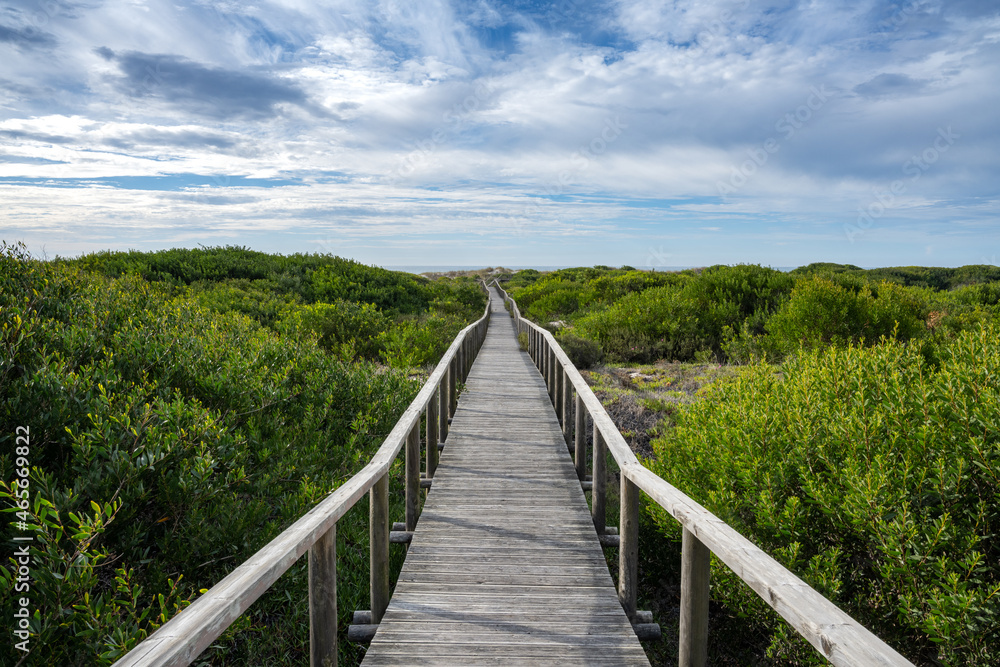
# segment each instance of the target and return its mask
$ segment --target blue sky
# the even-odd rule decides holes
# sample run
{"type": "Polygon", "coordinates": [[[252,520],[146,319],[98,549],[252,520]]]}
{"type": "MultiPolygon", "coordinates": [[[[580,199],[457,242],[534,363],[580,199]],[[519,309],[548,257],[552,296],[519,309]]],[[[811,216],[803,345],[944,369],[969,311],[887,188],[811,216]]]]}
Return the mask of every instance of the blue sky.
{"type": "Polygon", "coordinates": [[[0,239],[25,242],[35,254],[71,256],[100,249],[151,249],[236,244],[273,252],[327,252],[379,265],[622,265],[646,268],[749,262],[781,267],[829,260],[867,266],[997,264],[1000,251],[1000,8],[995,0],[795,1],[721,0],[717,2],[625,0],[355,2],[136,0],[8,0],[0,9],[0,239]]]}

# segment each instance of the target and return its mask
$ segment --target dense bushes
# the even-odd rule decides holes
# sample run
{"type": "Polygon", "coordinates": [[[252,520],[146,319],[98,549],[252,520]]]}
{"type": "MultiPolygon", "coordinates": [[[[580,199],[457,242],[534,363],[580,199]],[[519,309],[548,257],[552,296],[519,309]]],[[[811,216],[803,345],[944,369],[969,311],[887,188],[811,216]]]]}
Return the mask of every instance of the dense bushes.
{"type": "Polygon", "coordinates": [[[333,303],[317,303],[291,309],[278,326],[279,330],[297,337],[308,331],[316,335],[320,346],[336,354],[342,359],[351,360],[358,358],[376,359],[381,351],[378,337],[392,326],[392,320],[372,304],[338,300],[333,303]]]}
{"type": "Polygon", "coordinates": [[[603,356],[600,346],[596,342],[577,336],[571,332],[563,331],[555,335],[559,345],[578,369],[588,369],[600,362],[603,356]]]}
{"type": "MultiPolygon", "coordinates": [[[[939,349],[939,366],[929,366],[918,348],[889,340],[870,348],[838,347],[803,352],[780,366],[752,365],[734,380],[715,385],[701,401],[675,416],[676,426],[654,444],[656,458],[651,467],[778,559],[883,638],[914,659],[932,658],[947,665],[995,664],[1000,658],[1000,543],[994,538],[1000,528],[1000,395],[996,379],[1000,374],[1000,326],[990,324],[962,333],[939,349]]],[[[758,621],[769,618],[765,603],[724,568],[714,572],[716,594],[730,607],[758,621]]],[[[819,660],[812,649],[779,623],[772,626],[771,656],[795,665],[819,660]]],[[[671,517],[659,516],[663,528],[674,535],[677,524],[671,517]]]]}
{"type": "Polygon", "coordinates": [[[734,267],[712,267],[697,274],[671,278],[668,284],[627,294],[607,307],[595,310],[577,321],[579,333],[597,341],[608,356],[621,361],[646,362],[661,358],[687,360],[700,356],[721,358],[724,354],[723,345],[727,333],[749,321],[766,320],[787,296],[793,284],[793,278],[774,270],[748,264],[734,267]]]}
{"type": "Polygon", "coordinates": [[[842,346],[849,343],[874,342],[884,337],[895,336],[901,340],[907,340],[922,331],[925,318],[923,303],[917,296],[891,283],[884,282],[875,287],[863,286],[856,291],[842,287],[828,280],[817,277],[801,281],[794,290],[788,303],[768,321],[766,327],[779,351],[790,352],[800,346],[808,348],[832,345],[842,346]]]}
{"type": "Polygon", "coordinates": [[[988,265],[969,265],[957,268],[937,267],[890,267],[865,270],[853,265],[848,265],[825,263],[816,263],[794,269],[791,273],[796,276],[817,275],[825,276],[842,275],[860,277],[871,282],[889,281],[908,287],[928,288],[939,291],[951,290],[970,285],[1000,282],[1000,267],[988,265]]]}
{"type": "Polygon", "coordinates": [[[692,303],[684,298],[680,290],[670,287],[656,287],[645,291],[628,294],[604,309],[599,310],[581,319],[575,330],[584,336],[597,342],[608,357],[616,360],[645,362],[660,358],[690,358],[702,342],[697,335],[697,324],[692,303]]]}
{"type": "Polygon", "coordinates": [[[1000,309],[1000,282],[984,282],[1000,276],[995,267],[974,266],[951,269],[911,267],[865,270],[850,265],[814,264],[786,273],[754,265],[718,266],[675,273],[654,273],[602,267],[563,270],[519,279],[516,273],[508,286],[525,316],[543,324],[555,318],[567,322],[576,336],[598,343],[604,357],[616,362],[641,363],[659,359],[728,361],[742,364],[761,357],[777,362],[800,349],[852,343],[870,345],[887,336],[905,341],[920,338],[924,355],[931,361],[939,345],[978,323],[990,321],[1000,309]]]}
{"type": "MultiPolygon", "coordinates": [[[[1000,282],[996,267],[861,269],[852,265],[811,265],[786,274],[754,266],[718,267],[675,274],[666,284],[621,291],[597,289],[623,278],[611,271],[595,279],[573,269],[557,279],[542,275],[519,290],[543,304],[547,294],[574,293],[582,307],[563,316],[572,325],[559,333],[568,348],[593,340],[613,363],[714,358],[750,364],[730,381],[722,381],[671,418],[675,428],[663,428],[648,466],[722,518],[918,664],[973,665],[1000,663],[1000,469],[1000,282]]],[[[823,658],[782,621],[738,576],[720,566],[714,572],[713,597],[742,624],[747,637],[767,636],[769,659],[780,664],[823,664],[823,658]]],[[[680,539],[677,521],[656,509],[656,521],[667,535],[680,539]]]]}
{"type": "MultiPolygon", "coordinates": [[[[47,263],[30,260],[22,250],[5,246],[0,251],[0,474],[4,507],[11,507],[15,427],[31,427],[30,523],[35,524],[32,577],[31,664],[88,665],[109,664],[259,548],[364,465],[419,388],[402,372],[362,360],[347,364],[344,358],[365,355],[364,346],[401,326],[424,326],[439,335],[428,344],[435,350],[477,298],[476,318],[483,302],[473,283],[427,288],[446,316],[425,313],[397,321],[368,303],[302,304],[303,294],[290,289],[274,308],[247,315],[249,289],[276,276],[245,275],[191,288],[167,281],[149,282],[137,271],[91,271],[102,259],[47,263]],[[328,354],[319,343],[353,349],[355,354],[328,354]],[[273,317],[281,333],[261,323],[273,317]]],[[[305,569],[300,563],[203,656],[210,664],[300,664],[307,651],[305,569]]],[[[339,524],[341,627],[346,629],[351,611],[367,607],[367,550],[364,512],[339,524]]],[[[13,618],[15,572],[6,558],[0,566],[0,614],[13,618]]],[[[342,664],[355,663],[357,647],[341,641],[342,664]]],[[[15,527],[4,520],[0,534],[9,544],[15,527]]],[[[216,275],[208,265],[181,275],[216,275]]],[[[149,256],[125,255],[141,263],[149,256]]]]}
{"type": "Polygon", "coordinates": [[[741,363],[756,357],[779,359],[801,348],[810,349],[835,345],[874,343],[883,338],[894,337],[901,341],[924,334],[928,307],[926,294],[887,282],[871,285],[859,279],[827,278],[814,276],[800,280],[792,291],[791,296],[772,317],[760,320],[756,334],[750,326],[753,319],[745,321],[739,336],[730,335],[723,347],[730,359],[741,363]]]}
{"type": "Polygon", "coordinates": [[[315,254],[271,255],[233,246],[216,248],[164,250],[152,253],[128,252],[99,252],[72,260],[57,260],[54,264],[112,277],[134,275],[161,286],[164,294],[192,297],[200,304],[218,313],[242,313],[268,327],[289,336],[316,336],[321,347],[346,360],[361,359],[405,367],[428,365],[437,359],[460,329],[480,316],[486,300],[476,281],[469,277],[429,279],[407,273],[390,271],[331,256],[315,254]]]}
{"type": "Polygon", "coordinates": [[[270,327],[277,319],[283,306],[292,303],[338,302],[370,303],[392,316],[422,314],[439,303],[458,303],[465,308],[482,308],[484,301],[473,280],[467,278],[430,280],[412,274],[387,270],[328,255],[314,254],[272,255],[234,246],[193,249],[174,249],[148,253],[134,251],[93,253],[76,259],[57,259],[55,264],[113,277],[129,274],[177,288],[190,288],[205,304],[220,312],[235,310],[249,314],[270,327]]]}

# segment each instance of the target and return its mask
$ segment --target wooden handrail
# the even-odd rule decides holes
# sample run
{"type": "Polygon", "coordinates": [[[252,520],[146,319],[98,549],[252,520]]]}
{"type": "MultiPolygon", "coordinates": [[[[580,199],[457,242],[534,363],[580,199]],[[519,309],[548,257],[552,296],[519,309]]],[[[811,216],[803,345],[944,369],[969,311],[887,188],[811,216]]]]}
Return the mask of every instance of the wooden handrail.
{"type": "MultiPolygon", "coordinates": [[[[458,382],[463,381],[485,337],[490,317],[489,298],[483,316],[458,334],[421,389],[367,465],[246,561],[115,663],[113,667],[189,665],[307,551],[309,551],[310,622],[311,666],[337,665],[336,558],[336,522],[366,494],[370,495],[371,564],[373,624],[378,622],[388,600],[388,539],[390,522],[387,507],[388,471],[405,443],[416,438],[419,458],[419,433],[422,415],[428,423],[427,438],[428,461],[436,460],[438,432],[444,441],[448,417],[454,413],[458,382]]],[[[406,475],[407,523],[413,521],[420,487],[418,475],[406,475]]],[[[413,461],[413,447],[407,447],[407,469],[419,471],[419,461],[413,461]]],[[[490,295],[484,281],[480,286],[490,295]]]]}
{"type": "MultiPolygon", "coordinates": [[[[621,515],[619,557],[619,598],[630,617],[636,612],[637,521],[639,489],[683,525],[680,640],[679,649],[681,667],[705,665],[707,660],[708,572],[712,552],[833,664],[839,666],[913,666],[909,661],[774,559],[708,510],[640,464],[598,399],[549,331],[522,317],[515,300],[494,280],[510,309],[516,332],[528,334],[528,351],[544,377],[568,439],[570,416],[567,412],[569,386],[576,392],[576,409],[584,408],[593,425],[594,444],[593,505],[595,525],[599,534],[604,533],[604,483],[602,446],[606,446],[621,469],[621,515]]],[[[577,465],[581,471],[580,415],[575,418],[577,465]]]]}

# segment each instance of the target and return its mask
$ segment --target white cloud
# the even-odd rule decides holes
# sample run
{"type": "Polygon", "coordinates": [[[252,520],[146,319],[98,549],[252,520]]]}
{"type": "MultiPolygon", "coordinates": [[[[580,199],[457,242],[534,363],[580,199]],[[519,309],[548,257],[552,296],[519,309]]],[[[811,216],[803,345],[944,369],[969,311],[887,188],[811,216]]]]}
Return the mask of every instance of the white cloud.
{"type": "Polygon", "coordinates": [[[0,80],[0,192],[5,210],[0,232],[32,235],[84,225],[138,240],[151,228],[158,239],[212,238],[246,229],[310,238],[330,232],[363,241],[403,234],[412,239],[481,232],[486,225],[500,226],[500,235],[531,225],[534,240],[562,236],[628,238],[637,226],[690,225],[699,216],[771,225],[771,218],[840,225],[901,174],[907,161],[932,145],[939,128],[952,127],[960,137],[899,199],[892,212],[899,224],[929,224],[934,215],[968,218],[996,234],[997,180],[1000,17],[977,4],[911,3],[892,13],[876,2],[667,3],[636,0],[576,7],[593,19],[588,26],[497,2],[448,3],[267,1],[248,4],[150,1],[97,3],[52,13],[34,43],[24,41],[25,12],[8,11],[0,38],[0,80]],[[165,190],[133,189],[107,178],[160,177],[165,190]],[[88,187],[43,187],[23,179],[100,179],[88,187]],[[231,180],[229,187],[194,188],[191,174],[231,180]],[[249,188],[238,177],[282,179],[295,185],[249,188]],[[734,192],[720,192],[719,183],[736,183],[734,192]]]}

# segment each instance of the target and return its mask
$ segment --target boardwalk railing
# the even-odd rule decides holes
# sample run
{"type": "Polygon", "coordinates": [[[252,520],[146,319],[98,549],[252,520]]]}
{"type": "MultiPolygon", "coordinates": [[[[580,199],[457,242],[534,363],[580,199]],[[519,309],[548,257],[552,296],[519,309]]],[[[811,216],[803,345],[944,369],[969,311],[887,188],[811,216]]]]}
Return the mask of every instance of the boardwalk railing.
{"type": "Polygon", "coordinates": [[[390,520],[388,514],[388,471],[405,443],[405,530],[414,530],[419,510],[421,420],[426,422],[426,476],[432,478],[437,465],[438,443],[447,437],[449,420],[457,407],[457,385],[464,381],[486,335],[490,313],[489,300],[482,318],[460,331],[412,403],[407,408],[368,465],[186,608],[115,663],[115,667],[189,665],[308,550],[310,629],[310,664],[314,667],[328,667],[337,665],[336,547],[336,522],[367,493],[370,501],[370,623],[379,624],[390,598],[389,561],[390,520]]]}
{"type": "Polygon", "coordinates": [[[621,471],[619,545],[619,599],[630,619],[636,615],[639,490],[659,504],[683,526],[679,663],[683,666],[701,666],[707,663],[707,642],[710,556],[714,553],[835,666],[887,665],[913,667],[910,662],[787,569],[705,508],[641,465],[595,395],[549,331],[522,317],[515,301],[494,281],[507,303],[518,334],[527,334],[528,352],[544,377],[567,443],[573,442],[577,473],[583,485],[592,487],[592,514],[598,534],[605,534],[606,478],[606,452],[610,451],[621,471]],[[586,420],[589,416],[593,428],[592,483],[586,483],[586,420]]]}

